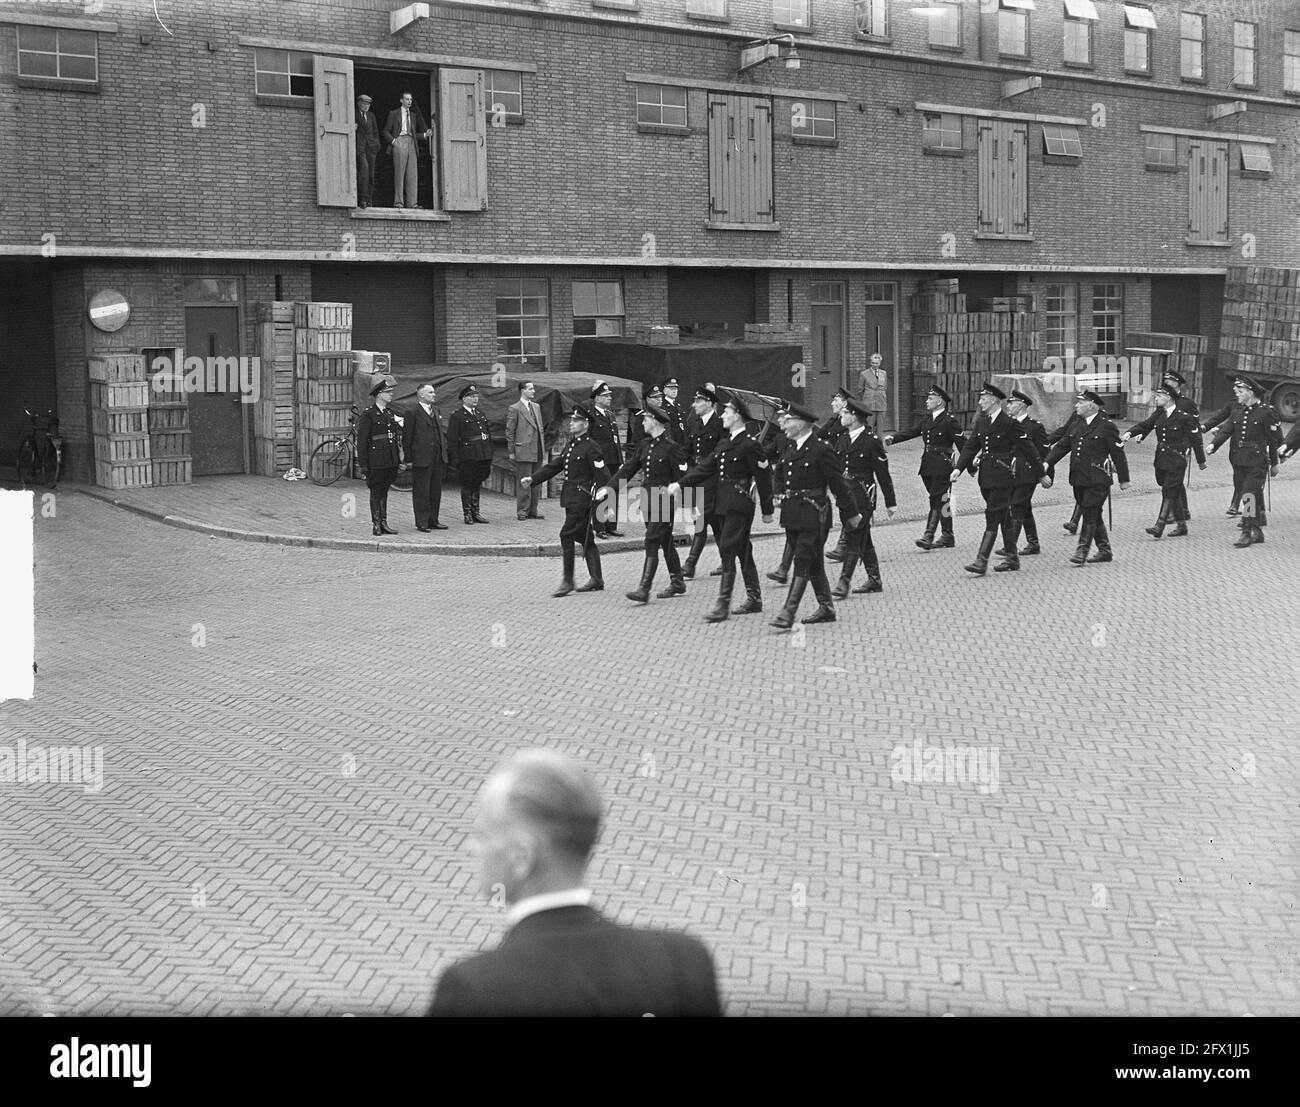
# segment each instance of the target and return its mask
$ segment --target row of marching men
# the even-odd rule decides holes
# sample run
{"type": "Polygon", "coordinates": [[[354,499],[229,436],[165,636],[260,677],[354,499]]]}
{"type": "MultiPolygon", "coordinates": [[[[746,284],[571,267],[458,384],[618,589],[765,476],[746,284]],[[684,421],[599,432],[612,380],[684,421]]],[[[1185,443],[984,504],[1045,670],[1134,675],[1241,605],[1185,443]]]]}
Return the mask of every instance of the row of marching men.
{"type": "Polygon", "coordinates": [[[1229,439],[1234,478],[1234,513],[1240,512],[1242,534],[1234,545],[1243,548],[1263,541],[1265,477],[1300,447],[1300,423],[1283,442],[1276,410],[1261,401],[1265,388],[1244,375],[1234,382],[1235,402],[1203,418],[1181,391],[1182,377],[1170,372],[1155,393],[1153,413],[1123,435],[1106,415],[1100,394],[1080,391],[1072,417],[1052,434],[1031,416],[1032,398],[985,383],[979,394],[979,413],[969,433],[949,411],[950,397],[933,386],[926,399],[927,414],[908,431],[879,438],[870,428],[873,415],[844,390],[835,395],[827,422],[802,405],[786,404],[777,417],[786,442],[766,449],[747,429],[752,416],[740,394],[706,385],[696,391],[692,414],[685,419],[653,388],[639,416],[641,434],[634,451],[616,469],[589,433],[595,413],[581,404],[569,414],[572,439],[562,454],[532,476],[533,483],[564,474],[563,579],[555,595],[604,589],[596,531],[609,528],[619,487],[639,475],[646,551],[640,581],[627,597],[637,603],[649,602],[661,558],[669,576],[659,599],[684,595],[710,531],[721,555],[719,596],[705,618],[712,623],[764,610],[751,539],[756,495],[764,523],[772,521],[777,493],[786,543],[781,566],[767,576],[790,587],[785,602],[771,626],[791,628],[809,586],[817,605],[802,623],[835,621],[834,600],[884,589],[870,527],[880,494],[891,517],[897,505],[885,447],[914,437],[923,440],[919,473],[930,501],[926,524],[917,546],[926,551],[954,547],[951,488],[965,471],[975,475],[985,503],[984,528],[977,554],[965,571],[983,577],[1001,535],[994,572],[1018,571],[1021,557],[1041,552],[1032,499],[1036,486],[1052,487],[1056,464],[1067,456],[1076,514],[1065,527],[1079,537],[1070,561],[1075,566],[1108,562],[1114,557],[1103,512],[1116,475],[1122,490],[1130,485],[1124,442],[1155,434],[1154,469],[1163,497],[1150,535],[1186,535],[1189,516],[1184,479],[1191,452],[1200,466],[1229,439]],[[680,561],[673,539],[673,525],[683,488],[697,488],[702,517],[685,564],[680,561]],[[834,589],[825,568],[833,497],[844,525],[840,546],[828,556],[842,566],[834,589]],[[583,551],[590,579],[575,587],[576,550],[583,551]],[[743,581],[745,598],[732,608],[737,574],[743,581]],[[867,579],[858,589],[851,584],[860,564],[867,579]],[[1201,435],[1216,430],[1207,451],[1201,435]]]}

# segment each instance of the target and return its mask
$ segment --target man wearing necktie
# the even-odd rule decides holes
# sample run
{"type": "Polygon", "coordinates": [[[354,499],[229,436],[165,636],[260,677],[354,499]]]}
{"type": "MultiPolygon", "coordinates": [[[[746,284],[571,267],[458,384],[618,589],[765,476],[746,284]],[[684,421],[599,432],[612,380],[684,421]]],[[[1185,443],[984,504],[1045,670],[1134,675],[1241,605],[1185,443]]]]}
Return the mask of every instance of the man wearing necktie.
{"type": "Polygon", "coordinates": [[[364,94],[357,97],[356,145],[358,206],[363,209],[371,207],[376,160],[380,144],[377,120],[370,110],[372,98],[364,94]]]}
{"type": "MultiPolygon", "coordinates": [[[[519,400],[508,408],[506,416],[506,437],[510,460],[515,464],[517,478],[531,477],[544,461],[544,432],[540,407],[534,402],[535,386],[530,380],[519,384],[519,400]]],[[[517,519],[544,518],[537,512],[542,485],[524,486],[521,481],[517,485],[517,519]]]]}
{"type": "Polygon", "coordinates": [[[394,165],[394,208],[418,208],[417,136],[428,140],[432,133],[419,108],[413,102],[413,94],[408,91],[402,93],[400,106],[389,113],[382,137],[388,142],[394,165]]]}

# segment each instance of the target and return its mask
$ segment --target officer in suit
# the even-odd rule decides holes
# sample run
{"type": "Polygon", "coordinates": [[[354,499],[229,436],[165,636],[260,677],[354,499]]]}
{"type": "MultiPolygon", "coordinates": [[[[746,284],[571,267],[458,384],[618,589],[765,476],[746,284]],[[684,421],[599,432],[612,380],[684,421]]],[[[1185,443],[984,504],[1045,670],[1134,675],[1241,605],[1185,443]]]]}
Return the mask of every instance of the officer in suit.
{"type": "MultiPolygon", "coordinates": [[[[588,409],[591,417],[589,436],[601,447],[608,472],[613,472],[621,466],[624,460],[614,415],[610,409],[612,401],[612,390],[605,380],[597,380],[591,390],[592,406],[588,409]]],[[[608,497],[597,510],[595,533],[597,538],[622,537],[622,533],[617,528],[619,516],[618,499],[616,494],[608,497]]]]}
{"type": "Polygon", "coordinates": [[[1237,408],[1230,421],[1218,429],[1207,452],[1213,455],[1225,441],[1231,440],[1229,459],[1233,469],[1235,499],[1241,504],[1242,534],[1233,546],[1243,548],[1264,542],[1263,528],[1268,523],[1264,497],[1265,478],[1278,472],[1278,446],[1282,442],[1280,416],[1271,405],[1263,403],[1264,386],[1241,374],[1233,384],[1237,408]]]}
{"type": "Polygon", "coordinates": [[[436,394],[433,384],[425,384],[417,391],[417,403],[405,418],[402,433],[403,452],[412,467],[412,499],[417,530],[423,532],[449,528],[439,521],[442,483],[447,463],[446,441],[434,405],[436,394]]]}
{"type": "Polygon", "coordinates": [[[358,208],[364,209],[371,206],[376,163],[380,144],[379,128],[376,117],[370,110],[372,99],[369,95],[363,94],[357,97],[356,146],[358,208]]]}
{"type": "MultiPolygon", "coordinates": [[[[845,388],[840,388],[832,396],[830,402],[832,414],[817,430],[816,434],[838,452],[842,452],[846,432],[841,418],[852,395],[845,388]]],[[[834,549],[826,554],[826,561],[843,562],[849,543],[848,530],[842,526],[834,549]]]]}
{"type": "Polygon", "coordinates": [[[1101,510],[1111,492],[1112,474],[1106,464],[1107,458],[1112,462],[1122,490],[1129,487],[1129,470],[1117,427],[1102,413],[1103,401],[1095,391],[1083,390],[1076,397],[1074,418],[1066,435],[1050,448],[1046,461],[1049,472],[1043,487],[1050,487],[1054,479],[1054,464],[1069,453],[1070,459],[1069,478],[1081,519],[1078,547],[1068,560],[1077,567],[1090,563],[1110,562],[1113,556],[1101,510]],[[1088,551],[1095,539],[1098,553],[1089,558],[1088,551]]]}
{"type": "Polygon", "coordinates": [[[877,593],[883,590],[879,562],[871,534],[871,518],[877,503],[877,484],[884,495],[888,514],[892,518],[896,509],[895,492],[884,446],[869,426],[873,421],[874,412],[856,399],[847,396],[840,419],[846,432],[841,440],[840,455],[843,461],[843,478],[851,496],[855,513],[862,516],[862,525],[849,531],[849,543],[839,579],[832,593],[834,599],[841,600],[848,598],[853,574],[859,562],[865,566],[867,578],[863,586],[853,590],[858,593],[877,593]]]}
{"type": "Polygon", "coordinates": [[[506,437],[509,456],[515,466],[517,483],[517,519],[543,519],[537,510],[542,486],[534,483],[528,489],[518,483],[520,477],[530,476],[545,459],[544,425],[540,408],[534,401],[535,385],[530,380],[519,384],[519,399],[506,410],[506,437]]]}
{"type": "Polygon", "coordinates": [[[388,492],[402,465],[402,446],[403,426],[389,406],[393,395],[393,384],[382,378],[371,390],[372,405],[360,414],[356,426],[359,464],[370,491],[370,504],[374,536],[397,534],[396,530],[390,527],[386,517],[388,492]]]}
{"type": "Polygon", "coordinates": [[[720,1016],[721,1010],[712,958],[702,943],[687,934],[622,926],[595,910],[585,874],[602,827],[603,804],[595,784],[576,762],[548,750],[519,752],[492,773],[482,789],[471,840],[478,863],[483,896],[505,895],[510,929],[497,948],[459,962],[442,973],[428,1014],[432,1016],[720,1016]]]}
{"type": "Polygon", "coordinates": [[[660,386],[663,394],[663,407],[668,413],[670,417],[670,423],[669,432],[676,440],[685,444],[687,439],[685,427],[687,415],[682,406],[678,401],[679,383],[676,377],[670,377],[662,381],[660,386]]]}
{"type": "Polygon", "coordinates": [[[928,413],[909,430],[885,436],[883,441],[886,446],[921,436],[923,443],[919,472],[929,498],[929,512],[923,536],[915,544],[923,550],[956,547],[950,503],[950,487],[949,478],[953,463],[954,450],[960,451],[964,431],[959,421],[947,410],[951,402],[949,395],[939,386],[931,386],[924,402],[928,413]],[[940,529],[942,533],[936,542],[934,533],[940,529]]]}
{"type": "MultiPolygon", "coordinates": [[[[718,410],[720,400],[710,383],[697,388],[693,403],[693,414],[686,424],[688,459],[691,467],[699,467],[725,436],[718,410]]],[[[716,501],[717,481],[715,477],[702,482],[698,505],[703,515],[696,521],[696,528],[683,571],[685,579],[693,579],[699,559],[706,545],[709,529],[713,531],[715,542],[719,544],[723,519],[717,514],[716,501]]]]}
{"type": "Polygon", "coordinates": [[[542,483],[563,472],[565,477],[559,500],[567,515],[559,535],[562,548],[563,574],[561,585],[552,595],[562,597],[574,592],[575,547],[582,545],[590,579],[575,591],[586,592],[603,590],[603,576],[600,557],[593,531],[592,515],[594,491],[606,482],[609,471],[601,447],[590,438],[588,433],[592,415],[589,409],[577,405],[569,415],[571,439],[562,453],[529,477],[520,478],[525,487],[532,483],[542,483]]]}
{"type": "Polygon", "coordinates": [[[493,452],[488,421],[484,415],[478,411],[479,395],[477,388],[471,383],[458,393],[462,406],[450,415],[448,425],[448,455],[450,463],[457,467],[461,484],[461,498],[465,524],[486,524],[490,522],[480,512],[481,486],[490,474],[493,452]]]}
{"type": "MultiPolygon", "coordinates": [[[[780,433],[768,451],[768,460],[772,467],[774,495],[778,501],[784,493],[784,479],[789,457],[794,448],[794,444],[784,433],[787,416],[785,410],[781,409],[776,414],[776,423],[780,433]]],[[[794,555],[794,544],[787,533],[781,559],[777,570],[768,573],[767,577],[781,585],[787,585],[788,578],[794,555]]]]}
{"type": "Polygon", "coordinates": [[[1166,379],[1153,393],[1155,405],[1150,417],[1133,425],[1120,439],[1123,444],[1135,437],[1139,442],[1154,431],[1158,440],[1153,460],[1156,480],[1162,490],[1162,499],[1156,523],[1146,531],[1158,540],[1171,520],[1176,523],[1170,537],[1187,536],[1186,518],[1182,506],[1185,497],[1184,476],[1188,463],[1188,450],[1194,450],[1200,470],[1206,469],[1206,459],[1197,417],[1176,407],[1178,397],[1175,386],[1166,379]]]}
{"type": "Polygon", "coordinates": [[[676,503],[669,491],[686,467],[685,449],[667,434],[669,415],[659,407],[647,403],[643,416],[644,437],[636,452],[610,477],[607,485],[598,490],[596,498],[599,502],[615,492],[618,482],[628,480],[640,472],[644,472],[639,506],[646,526],[643,569],[638,588],[625,595],[636,603],[648,603],[661,552],[670,575],[670,584],[657,595],[661,600],[686,593],[686,589],[682,576],[682,567],[673,540],[673,531],[676,503]]]}
{"type": "Polygon", "coordinates": [[[1026,467],[1038,480],[1043,474],[1042,459],[1038,449],[1023,426],[1008,415],[1004,408],[1006,393],[986,381],[977,397],[980,410],[972,430],[950,475],[950,482],[955,482],[963,471],[978,472],[979,488],[986,502],[984,534],[975,560],[965,567],[966,571],[982,576],[986,574],[989,557],[1000,529],[1007,554],[995,567],[996,572],[1015,571],[1020,568],[1017,550],[1019,531],[1011,522],[1010,507],[1015,481],[1021,467],[1026,467]],[[975,455],[982,454],[977,470],[975,464],[975,455]]]}
{"type": "Polygon", "coordinates": [[[801,621],[807,624],[834,621],[836,617],[823,559],[824,543],[830,527],[830,505],[828,493],[833,494],[850,528],[860,526],[865,520],[853,507],[852,497],[842,477],[843,461],[833,448],[813,433],[818,421],[816,414],[801,406],[788,403],[785,433],[794,446],[788,458],[780,521],[795,549],[793,566],[794,572],[785,604],[771,626],[788,630],[792,625],[808,583],[812,582],[818,605],[815,612],[801,621]]]}
{"type": "Polygon", "coordinates": [[[762,612],[761,586],[752,550],[751,532],[755,509],[751,490],[757,488],[764,522],[772,522],[774,510],[771,481],[771,465],[762,447],[748,432],[749,411],[739,394],[728,393],[720,417],[727,436],[707,457],[681,477],[680,485],[698,486],[710,480],[716,481],[716,514],[722,521],[718,542],[722,565],[720,588],[714,607],[704,618],[710,622],[724,621],[731,615],[762,612]],[[747,591],[747,600],[733,611],[730,606],[735,582],[738,561],[747,591]]]}
{"type": "MultiPolygon", "coordinates": [[[[1009,511],[1015,533],[1023,532],[1028,543],[1018,551],[1019,556],[1036,555],[1042,552],[1032,508],[1032,497],[1040,482],[1042,474],[1036,474],[1026,466],[1017,466],[1009,511]]],[[[1045,456],[1048,450],[1047,433],[1044,426],[1027,414],[1034,401],[1020,390],[1012,390],[1007,402],[1007,414],[1024,428],[1041,456],[1045,456]]],[[[1000,557],[1008,557],[1006,546],[994,552],[1000,557]]]]}

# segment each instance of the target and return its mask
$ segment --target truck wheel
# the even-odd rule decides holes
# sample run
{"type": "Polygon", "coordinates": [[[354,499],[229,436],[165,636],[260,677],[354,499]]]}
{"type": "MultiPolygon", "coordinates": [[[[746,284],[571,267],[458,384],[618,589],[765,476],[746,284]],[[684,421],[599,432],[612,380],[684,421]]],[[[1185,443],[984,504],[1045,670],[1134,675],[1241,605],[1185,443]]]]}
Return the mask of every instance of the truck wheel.
{"type": "Polygon", "coordinates": [[[1300,383],[1292,382],[1284,382],[1274,389],[1271,396],[1271,402],[1284,421],[1295,421],[1300,419],[1300,383]]]}

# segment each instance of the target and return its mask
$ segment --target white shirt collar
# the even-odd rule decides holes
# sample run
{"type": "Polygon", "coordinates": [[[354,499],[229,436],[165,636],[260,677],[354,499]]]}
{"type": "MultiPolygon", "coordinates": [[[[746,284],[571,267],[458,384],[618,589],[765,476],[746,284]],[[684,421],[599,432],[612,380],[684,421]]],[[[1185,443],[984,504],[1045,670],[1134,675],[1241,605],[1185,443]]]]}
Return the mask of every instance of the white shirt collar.
{"type": "Polygon", "coordinates": [[[855,442],[857,438],[864,432],[866,428],[860,426],[848,431],[848,437],[850,442],[855,442]]]}
{"type": "Polygon", "coordinates": [[[427,414],[432,414],[432,405],[424,401],[420,401],[420,406],[424,409],[427,414]]]}
{"type": "Polygon", "coordinates": [[[1090,415],[1085,417],[1085,425],[1090,425],[1099,413],[1095,412],[1090,415]]]}
{"type": "Polygon", "coordinates": [[[933,420],[938,418],[942,414],[946,411],[946,408],[940,408],[930,413],[933,420]]]}
{"type": "Polygon", "coordinates": [[[700,417],[702,424],[707,424],[712,418],[715,414],[712,409],[705,414],[700,417]]]}
{"type": "Polygon", "coordinates": [[[746,428],[743,424],[735,428],[731,433],[731,437],[733,440],[746,432],[746,428]]]}
{"type": "Polygon", "coordinates": [[[795,443],[797,448],[801,448],[812,436],[812,431],[810,428],[805,434],[797,438],[795,443]]]}
{"type": "Polygon", "coordinates": [[[589,906],[593,898],[593,890],[585,888],[573,888],[560,891],[529,896],[516,902],[510,909],[507,915],[507,923],[512,926],[529,916],[537,913],[562,907],[579,906],[589,906]]]}

